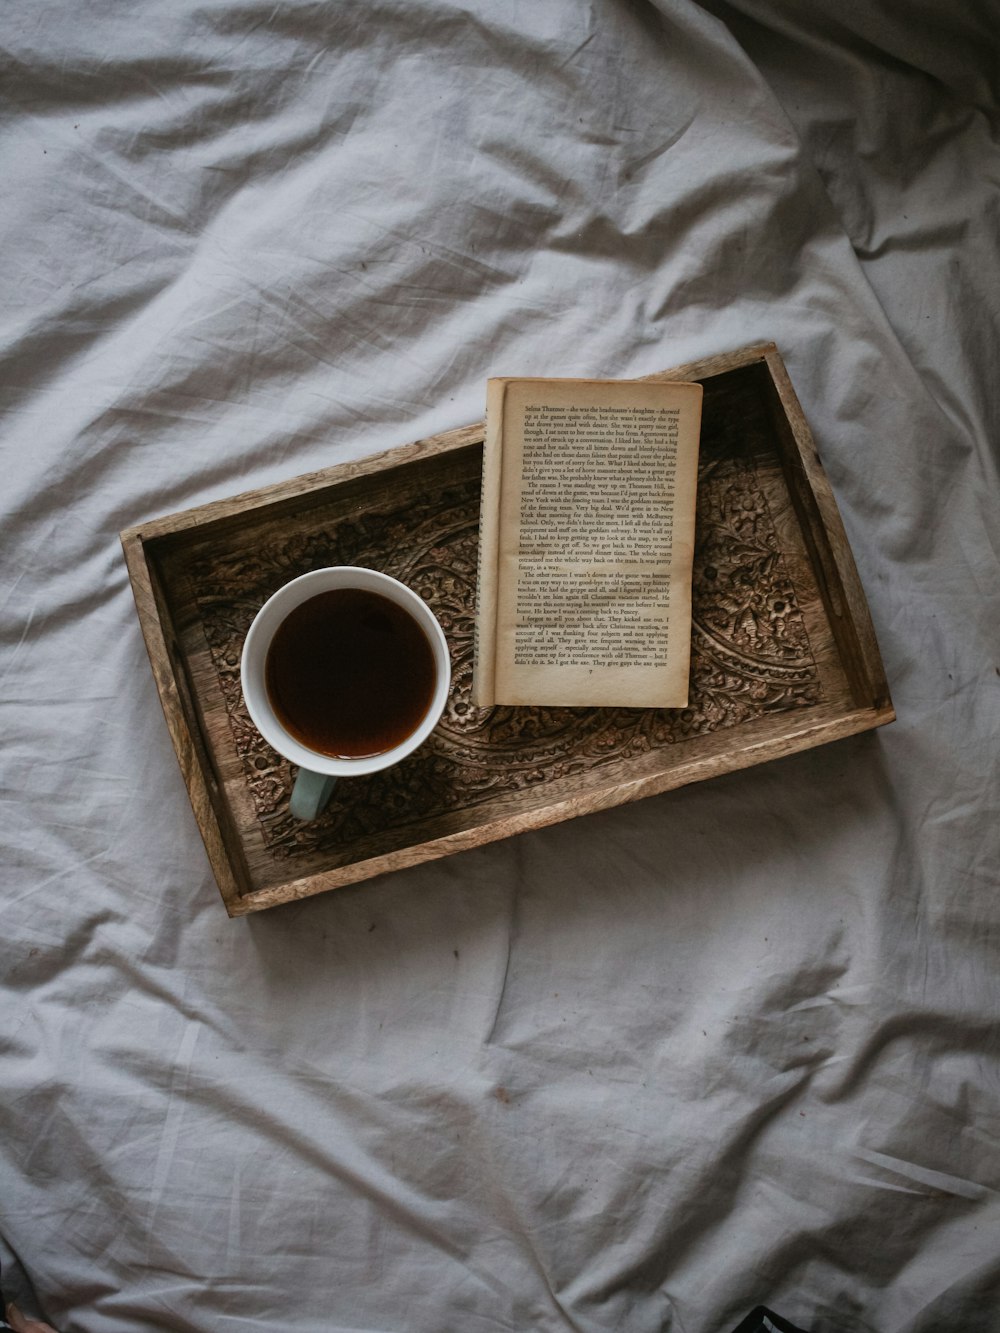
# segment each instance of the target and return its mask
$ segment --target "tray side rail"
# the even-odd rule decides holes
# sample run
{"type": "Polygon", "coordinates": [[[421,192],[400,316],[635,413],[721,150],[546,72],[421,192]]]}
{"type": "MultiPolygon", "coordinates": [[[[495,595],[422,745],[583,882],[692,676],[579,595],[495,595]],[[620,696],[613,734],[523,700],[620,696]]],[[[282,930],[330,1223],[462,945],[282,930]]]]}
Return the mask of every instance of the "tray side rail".
{"type": "Polygon", "coordinates": [[[125,530],[120,538],[143,636],[165,720],[178,759],[198,827],[204,841],[212,869],[229,916],[238,914],[240,901],[251,886],[242,849],[219,790],[219,784],[213,780],[210,755],[201,734],[173,624],[171,609],[141,527],[125,530]]]}
{"type": "Polygon", "coordinates": [[[889,714],[885,722],[894,716],[890,693],[871,617],[839,510],[808,424],[776,347],[765,353],[766,377],[762,384],[790,497],[814,565],[816,577],[856,704],[889,714]]]}

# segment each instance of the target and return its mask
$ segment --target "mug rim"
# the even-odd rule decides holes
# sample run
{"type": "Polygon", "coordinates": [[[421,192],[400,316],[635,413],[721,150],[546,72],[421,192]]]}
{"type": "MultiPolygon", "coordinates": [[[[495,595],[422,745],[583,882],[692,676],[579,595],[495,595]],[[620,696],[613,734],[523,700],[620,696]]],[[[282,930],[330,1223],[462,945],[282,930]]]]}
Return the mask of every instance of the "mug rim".
{"type": "Polygon", "coordinates": [[[240,675],[243,698],[252,722],[268,744],[290,762],[310,771],[336,777],[362,776],[390,767],[417,749],[436,727],[445,708],[450,687],[451,671],[447,641],[440,623],[428,604],[412,588],[390,575],[363,566],[337,565],[310,571],[288,581],[271,594],[256,613],[246,635],[240,660],[240,675]],[[430,704],[419,725],[399,744],[379,754],[357,758],[330,757],[305,745],[288,732],[274,712],[267,695],[263,669],[272,637],[291,611],[320,592],[340,587],[361,587],[380,592],[412,615],[428,638],[435,660],[435,688],[430,704]]]}

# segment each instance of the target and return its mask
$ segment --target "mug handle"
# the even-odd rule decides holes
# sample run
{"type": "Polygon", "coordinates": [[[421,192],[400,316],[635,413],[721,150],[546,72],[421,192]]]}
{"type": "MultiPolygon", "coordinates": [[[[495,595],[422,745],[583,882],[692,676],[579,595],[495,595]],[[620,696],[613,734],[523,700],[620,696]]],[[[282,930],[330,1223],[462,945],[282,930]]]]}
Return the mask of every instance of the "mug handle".
{"type": "Polygon", "coordinates": [[[337,781],[336,777],[317,773],[300,767],[294,784],[289,804],[289,811],[293,817],[305,821],[312,821],[318,818],[328,803],[334,787],[337,781]]]}

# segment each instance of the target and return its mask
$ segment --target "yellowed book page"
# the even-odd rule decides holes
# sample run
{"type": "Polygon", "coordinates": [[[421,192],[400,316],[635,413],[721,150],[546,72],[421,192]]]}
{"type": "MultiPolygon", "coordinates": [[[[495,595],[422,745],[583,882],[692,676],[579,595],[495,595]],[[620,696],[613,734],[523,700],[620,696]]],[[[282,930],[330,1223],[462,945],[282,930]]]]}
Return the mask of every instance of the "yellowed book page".
{"type": "Polygon", "coordinates": [[[504,381],[501,417],[501,453],[495,591],[495,672],[492,702],[517,705],[684,707],[688,700],[695,500],[702,389],[698,384],[526,379],[504,381]]]}

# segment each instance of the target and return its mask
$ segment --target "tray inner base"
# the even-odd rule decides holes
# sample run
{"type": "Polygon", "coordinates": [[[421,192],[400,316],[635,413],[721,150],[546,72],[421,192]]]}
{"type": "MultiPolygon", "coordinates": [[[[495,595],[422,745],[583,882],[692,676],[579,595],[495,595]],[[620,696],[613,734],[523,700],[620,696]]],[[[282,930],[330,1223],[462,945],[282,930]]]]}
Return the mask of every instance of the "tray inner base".
{"type": "Polygon", "coordinates": [[[809,715],[833,717],[854,705],[790,494],[765,395],[764,367],[747,367],[707,380],[699,473],[690,705],[684,710],[476,708],[470,702],[482,446],[476,443],[313,494],[299,506],[284,503],[202,531],[197,529],[165,539],[159,559],[161,584],[170,600],[179,661],[227,818],[232,822],[230,844],[242,848],[245,894],[348,865],[675,767],[699,753],[723,750],[728,733],[767,735],[809,715]],[[294,772],[259,736],[244,710],[238,679],[242,638],[261,603],[294,576],[330,564],[370,565],[403,580],[427,600],[443,623],[452,652],[453,686],[445,714],[431,740],[407,761],[384,773],[339,783],[329,810],[315,824],[301,824],[287,813],[294,772]]]}

